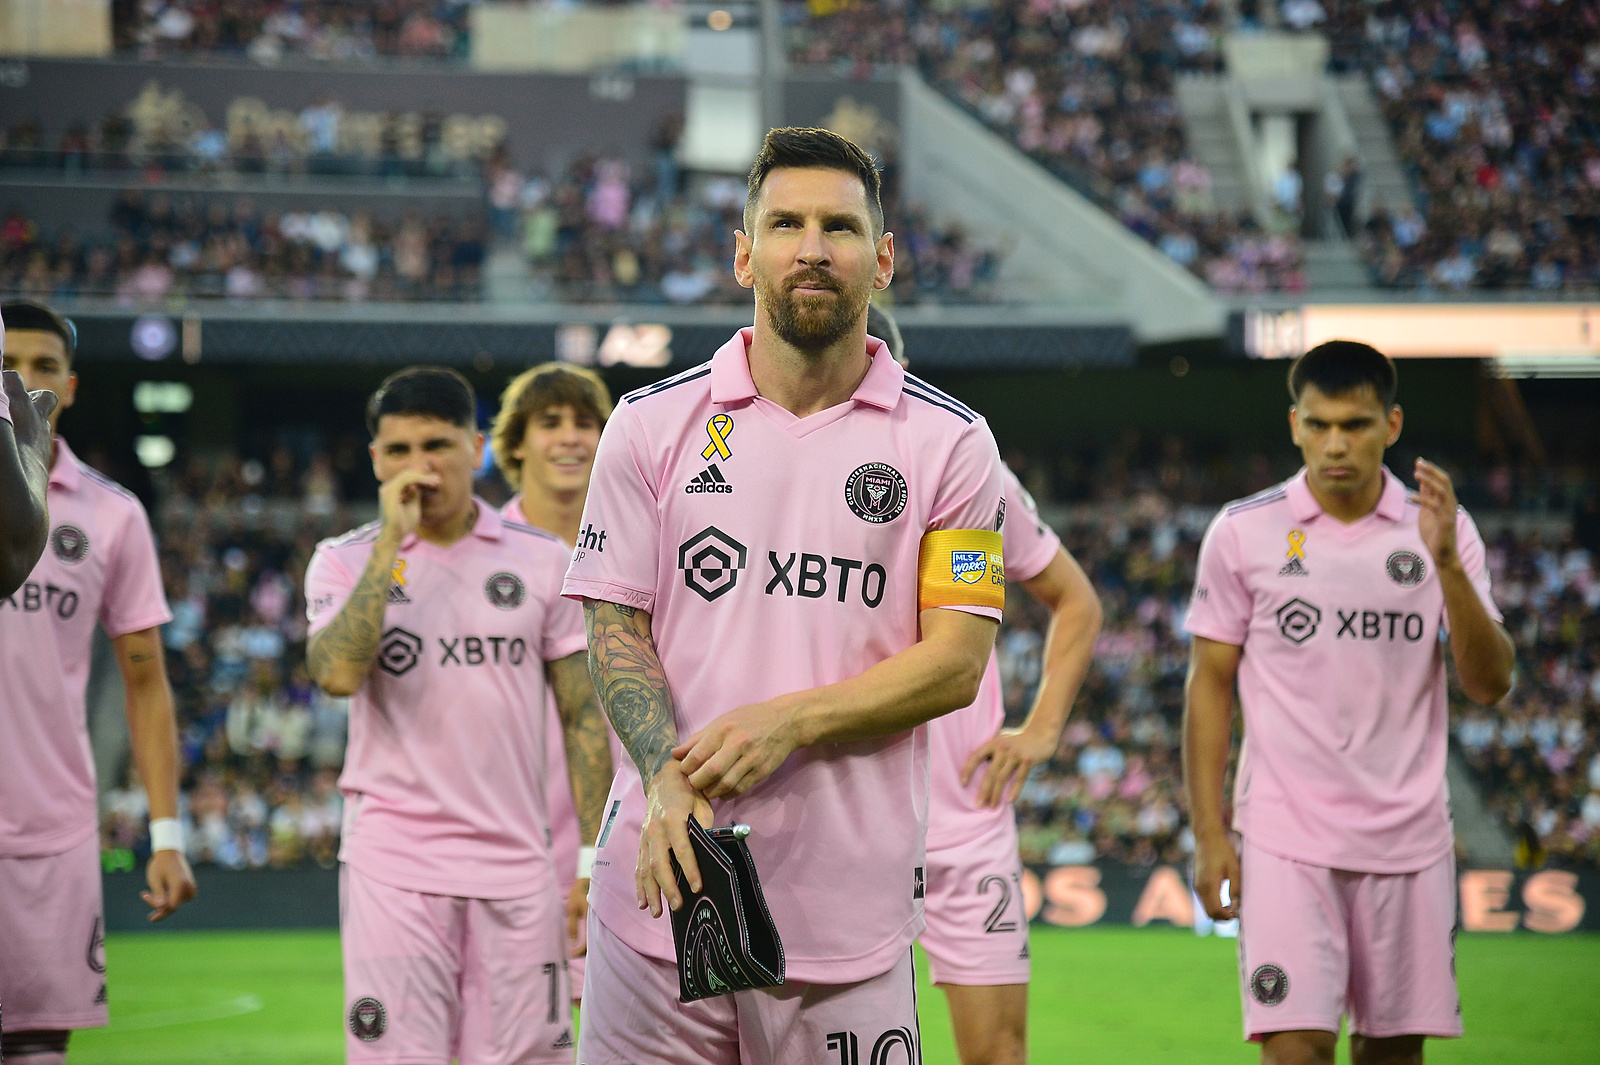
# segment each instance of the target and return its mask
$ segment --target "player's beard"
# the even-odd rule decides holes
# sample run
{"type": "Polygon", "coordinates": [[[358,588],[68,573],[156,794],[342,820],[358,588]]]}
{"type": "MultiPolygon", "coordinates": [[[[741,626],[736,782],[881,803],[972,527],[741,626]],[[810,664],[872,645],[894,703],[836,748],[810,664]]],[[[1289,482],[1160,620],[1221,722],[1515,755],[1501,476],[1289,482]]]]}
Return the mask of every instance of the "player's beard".
{"type": "Polygon", "coordinates": [[[779,338],[801,352],[813,354],[822,352],[847,335],[864,315],[871,296],[870,279],[853,290],[835,275],[821,269],[807,269],[774,282],[758,282],[758,298],[779,338]],[[833,296],[797,296],[793,288],[808,283],[831,289],[833,296]]]}

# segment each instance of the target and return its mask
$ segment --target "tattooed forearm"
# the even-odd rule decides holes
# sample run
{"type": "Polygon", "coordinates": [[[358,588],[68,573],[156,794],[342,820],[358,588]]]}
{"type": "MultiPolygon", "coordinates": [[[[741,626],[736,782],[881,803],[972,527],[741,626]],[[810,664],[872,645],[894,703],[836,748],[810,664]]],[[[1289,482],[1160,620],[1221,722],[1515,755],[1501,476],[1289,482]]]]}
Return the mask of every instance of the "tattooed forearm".
{"type": "Polygon", "coordinates": [[[377,653],[397,548],[380,535],[366,567],[348,600],[333,621],[310,639],[307,651],[308,670],[317,684],[336,694],[351,694],[365,676],[377,653]]]}
{"type": "Polygon", "coordinates": [[[547,673],[561,717],[570,784],[584,842],[593,844],[599,833],[606,800],[614,773],[604,716],[582,653],[547,664],[547,673]]]}
{"type": "Polygon", "coordinates": [[[650,613],[600,600],[583,600],[588,637],[588,665],[594,688],[608,717],[646,784],[653,779],[667,760],[678,739],[669,688],[650,634],[650,613]]]}

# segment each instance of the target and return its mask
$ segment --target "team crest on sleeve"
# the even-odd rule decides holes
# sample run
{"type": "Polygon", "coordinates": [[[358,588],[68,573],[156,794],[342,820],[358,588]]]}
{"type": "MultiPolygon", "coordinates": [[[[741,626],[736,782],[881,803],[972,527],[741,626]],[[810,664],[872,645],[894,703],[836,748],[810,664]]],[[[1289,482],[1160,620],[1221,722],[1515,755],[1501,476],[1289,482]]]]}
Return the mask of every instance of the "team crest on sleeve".
{"type": "Polygon", "coordinates": [[[1389,555],[1386,561],[1386,572],[1391,580],[1402,587],[1412,587],[1421,583],[1425,578],[1427,570],[1424,560],[1416,553],[1409,550],[1398,550],[1389,555]]]}
{"type": "Polygon", "coordinates": [[[904,511],[908,501],[907,483],[900,472],[886,463],[870,462],[856,468],[848,478],[845,488],[845,498],[850,510],[863,520],[873,524],[882,524],[892,521],[904,511]]]}
{"type": "Polygon", "coordinates": [[[484,589],[489,602],[494,606],[502,610],[512,610],[521,605],[525,598],[526,591],[524,583],[517,575],[504,571],[493,574],[486,582],[484,589]]]}
{"type": "Polygon", "coordinates": [[[1006,500],[1002,495],[998,507],[995,522],[995,531],[998,532],[1003,530],[1004,523],[1006,515],[1006,500]]]}
{"type": "Polygon", "coordinates": [[[1274,964],[1265,964],[1256,968],[1250,978],[1249,986],[1252,996],[1264,1006],[1275,1006],[1284,1002],[1289,990],[1289,978],[1282,968],[1274,964]]]}
{"type": "Polygon", "coordinates": [[[351,1033],[358,1039],[364,1042],[375,1042],[385,1033],[387,1025],[386,1009],[380,1001],[372,997],[363,997],[353,1002],[348,1015],[348,1022],[351,1033]]]}
{"type": "Polygon", "coordinates": [[[86,558],[89,551],[89,540],[87,534],[81,529],[72,525],[63,524],[54,528],[49,540],[52,551],[63,563],[78,564],[86,558]]]}

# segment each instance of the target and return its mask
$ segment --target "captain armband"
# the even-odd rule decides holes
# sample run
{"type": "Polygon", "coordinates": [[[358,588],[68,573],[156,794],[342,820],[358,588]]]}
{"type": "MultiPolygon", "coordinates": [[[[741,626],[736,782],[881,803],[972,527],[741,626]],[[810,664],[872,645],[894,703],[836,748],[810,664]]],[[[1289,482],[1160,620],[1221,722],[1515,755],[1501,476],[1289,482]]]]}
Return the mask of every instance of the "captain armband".
{"type": "Polygon", "coordinates": [[[919,563],[919,609],[946,607],[979,607],[1003,610],[1005,598],[1005,573],[1002,552],[1002,537],[999,532],[986,530],[935,530],[924,535],[921,541],[919,563]]]}

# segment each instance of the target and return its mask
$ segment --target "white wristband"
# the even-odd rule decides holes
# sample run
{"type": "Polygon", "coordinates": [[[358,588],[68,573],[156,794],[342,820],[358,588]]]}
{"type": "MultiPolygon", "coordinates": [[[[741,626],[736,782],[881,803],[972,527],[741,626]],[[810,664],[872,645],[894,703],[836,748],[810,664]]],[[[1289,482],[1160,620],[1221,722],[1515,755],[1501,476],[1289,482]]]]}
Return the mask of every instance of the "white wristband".
{"type": "Polygon", "coordinates": [[[592,846],[582,846],[579,851],[576,874],[577,879],[590,879],[596,855],[597,848],[592,846]]]}
{"type": "Polygon", "coordinates": [[[149,821],[149,831],[152,852],[167,851],[183,851],[183,833],[180,821],[175,818],[160,818],[149,821]]]}

